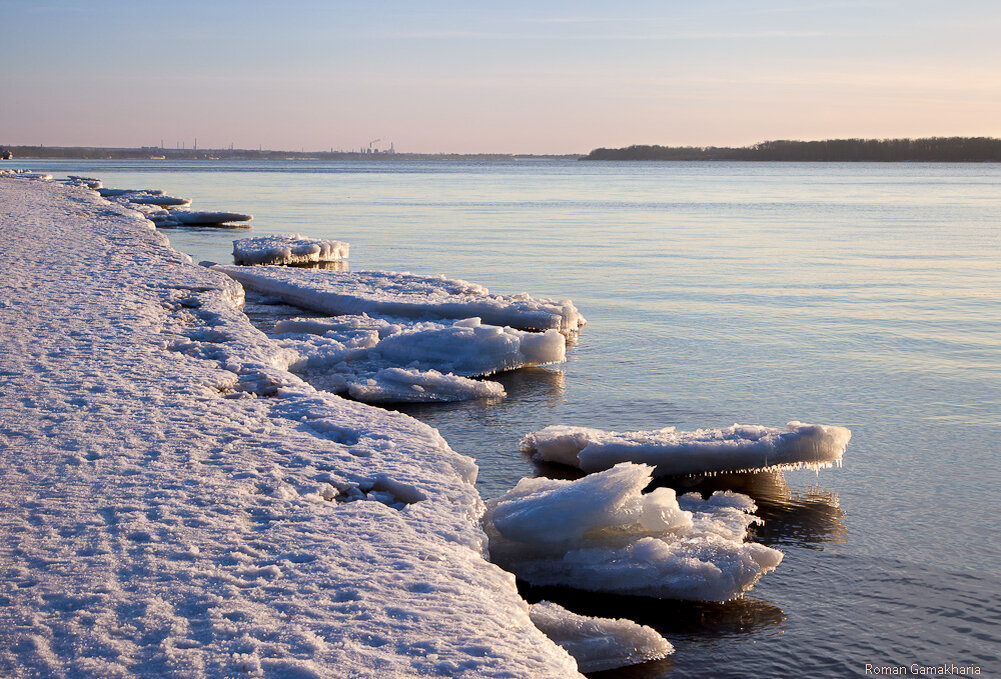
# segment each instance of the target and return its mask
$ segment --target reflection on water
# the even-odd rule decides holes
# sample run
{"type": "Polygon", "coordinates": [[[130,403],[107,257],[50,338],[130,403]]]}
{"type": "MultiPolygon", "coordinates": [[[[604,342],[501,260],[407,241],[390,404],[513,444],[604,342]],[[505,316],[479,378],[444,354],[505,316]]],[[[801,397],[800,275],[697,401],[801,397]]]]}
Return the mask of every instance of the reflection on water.
{"type": "Polygon", "coordinates": [[[349,271],[349,262],[345,260],[339,260],[337,261],[311,262],[290,264],[288,266],[295,268],[340,271],[349,271]]]}
{"type": "Polygon", "coordinates": [[[759,507],[755,514],[765,522],[753,527],[749,538],[780,549],[791,546],[815,548],[822,543],[844,543],[847,531],[838,493],[814,487],[799,491],[791,490],[782,470],[764,472],[737,474],[721,474],[703,477],[687,477],[680,479],[657,479],[650,487],[666,486],[674,488],[678,493],[697,492],[707,497],[717,490],[730,490],[750,496],[759,507]]]}
{"type": "Polygon", "coordinates": [[[745,634],[776,626],[786,620],[782,609],[770,602],[750,596],[726,602],[679,601],[589,592],[560,587],[535,587],[519,581],[519,589],[528,602],[533,603],[543,600],[553,601],[579,614],[612,618],[626,617],[640,624],[649,625],[673,640],[683,637],[698,639],[728,637],[745,634]]]}
{"type": "MultiPolygon", "coordinates": [[[[779,631],[786,618],[781,608],[768,601],[747,597],[723,603],[665,600],[588,592],[558,587],[534,587],[519,581],[519,589],[525,599],[531,603],[546,600],[555,602],[578,614],[610,618],[628,618],[640,624],[652,627],[674,644],[678,652],[687,649],[694,644],[708,644],[770,629],[779,631]]],[[[596,678],[651,679],[667,675],[674,667],[674,658],[588,675],[596,678]]]]}
{"type": "Polygon", "coordinates": [[[248,230],[252,228],[250,222],[232,222],[216,224],[195,226],[189,225],[182,225],[160,224],[155,227],[159,230],[168,230],[172,233],[185,231],[194,233],[203,232],[221,231],[228,232],[236,230],[248,230]]]}

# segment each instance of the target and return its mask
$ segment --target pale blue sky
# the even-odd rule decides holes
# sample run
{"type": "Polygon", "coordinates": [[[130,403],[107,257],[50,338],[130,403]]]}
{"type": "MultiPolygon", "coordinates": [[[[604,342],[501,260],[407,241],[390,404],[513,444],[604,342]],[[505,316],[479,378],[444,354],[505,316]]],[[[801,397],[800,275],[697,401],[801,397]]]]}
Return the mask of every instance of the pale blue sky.
{"type": "Polygon", "coordinates": [[[201,148],[230,146],[296,149],[357,148],[378,137],[404,151],[569,153],[636,143],[742,145],[767,139],[1001,134],[1001,5],[984,1],[931,2],[915,0],[636,2],[319,2],[73,2],[0,0],[0,143],[129,146],[199,142],[201,148]]]}

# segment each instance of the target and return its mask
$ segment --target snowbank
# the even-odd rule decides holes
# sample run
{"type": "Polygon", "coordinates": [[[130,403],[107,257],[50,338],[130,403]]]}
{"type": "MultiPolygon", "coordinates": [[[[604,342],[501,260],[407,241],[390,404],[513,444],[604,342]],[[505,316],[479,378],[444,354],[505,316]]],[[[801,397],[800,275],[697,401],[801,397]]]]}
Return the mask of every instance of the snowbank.
{"type": "Polygon", "coordinates": [[[624,619],[611,619],[577,615],[554,603],[545,601],[530,606],[530,615],[533,623],[551,639],[569,652],[577,661],[580,672],[597,672],[664,658],[674,652],[673,646],[652,628],[624,619]]]}
{"type": "Polygon", "coordinates": [[[278,234],[233,240],[234,262],[238,265],[286,265],[346,260],[349,255],[349,244],[342,241],[305,238],[299,234],[278,234]]]}
{"type": "Polygon", "coordinates": [[[740,595],[781,561],[782,553],[766,546],[744,542],[748,526],[759,520],[749,514],[756,509],[750,497],[730,492],[717,492],[705,500],[693,493],[677,498],[670,488],[658,488],[645,495],[640,492],[650,483],[651,466],[625,463],[575,481],[525,478],[503,496],[489,501],[483,520],[490,542],[492,560],[532,585],[559,585],[594,591],[677,599],[724,601],[740,595]]]}
{"type": "Polygon", "coordinates": [[[369,313],[423,319],[459,319],[478,317],[488,324],[537,331],[552,329],[565,333],[578,331],[586,322],[570,300],[557,301],[545,298],[535,299],[523,293],[518,295],[494,295],[482,286],[441,276],[422,276],[405,273],[383,272],[357,272],[292,269],[284,267],[248,267],[217,265],[215,269],[228,274],[249,289],[278,298],[292,305],[331,315],[369,313]]]}
{"type": "Polygon", "coordinates": [[[92,191],[59,184],[0,178],[0,268],[6,275],[0,297],[0,423],[0,676],[262,676],[305,677],[387,676],[578,677],[573,659],[536,629],[510,575],[484,559],[485,537],[477,522],[484,508],[472,484],[477,469],[471,460],[452,451],[435,430],[415,420],[319,392],[285,370],[291,355],[251,327],[237,307],[244,291],[229,278],[191,264],[136,212],[107,202],[92,191]]]}
{"type": "Polygon", "coordinates": [[[526,435],[521,442],[522,450],[532,453],[536,459],[574,466],[588,472],[606,469],[625,461],[655,465],[655,474],[663,476],[719,472],[732,472],[807,466],[811,468],[827,467],[840,463],[851,435],[848,429],[841,427],[789,422],[784,430],[756,425],[736,425],[721,429],[700,429],[688,432],[669,427],[661,430],[618,433],[583,427],[556,425],[526,435]]]}

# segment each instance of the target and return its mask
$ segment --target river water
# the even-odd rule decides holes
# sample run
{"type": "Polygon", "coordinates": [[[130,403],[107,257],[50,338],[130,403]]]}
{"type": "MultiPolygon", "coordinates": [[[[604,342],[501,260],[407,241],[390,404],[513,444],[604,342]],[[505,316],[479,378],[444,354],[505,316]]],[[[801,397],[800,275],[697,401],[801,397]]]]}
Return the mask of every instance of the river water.
{"type": "MultiPolygon", "coordinates": [[[[721,604],[680,603],[525,588],[527,599],[551,598],[578,612],[628,618],[656,627],[677,647],[673,658],[595,677],[866,677],[887,666],[979,666],[984,677],[1001,674],[1001,165],[960,164],[594,163],[542,160],[501,162],[311,162],[23,161],[31,169],[100,177],[108,187],[155,188],[194,199],[193,208],[254,213],[253,233],[293,232],[351,242],[351,268],[439,273],[484,284],[494,291],[572,298],[589,321],[560,367],[521,370],[499,376],[509,395],[504,401],[400,408],[440,429],[453,448],[479,460],[481,494],[497,496],[526,475],[567,473],[535,466],[517,448],[524,433],[558,422],[618,430],[717,427],[740,423],[780,426],[791,420],[848,426],[854,433],[841,469],[717,477],[694,489],[732,488],[754,496],[764,521],[753,538],[784,551],[786,559],[742,600],[721,604]]],[[[214,229],[173,229],[167,232],[174,246],[199,260],[230,261],[231,240],[246,233],[214,229]]]]}

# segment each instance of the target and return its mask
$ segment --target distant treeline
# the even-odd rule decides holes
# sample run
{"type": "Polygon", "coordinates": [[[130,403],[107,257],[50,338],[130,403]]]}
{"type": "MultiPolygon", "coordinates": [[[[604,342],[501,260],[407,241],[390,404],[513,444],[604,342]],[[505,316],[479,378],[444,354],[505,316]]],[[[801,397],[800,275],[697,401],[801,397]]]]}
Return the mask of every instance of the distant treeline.
{"type": "Polygon", "coordinates": [[[683,161],[704,160],[827,162],[1001,162],[1001,139],[982,137],[934,137],[918,139],[845,139],[817,141],[768,141],[746,147],[688,147],[636,146],[614,149],[599,148],[592,151],[581,160],[683,161]]]}

